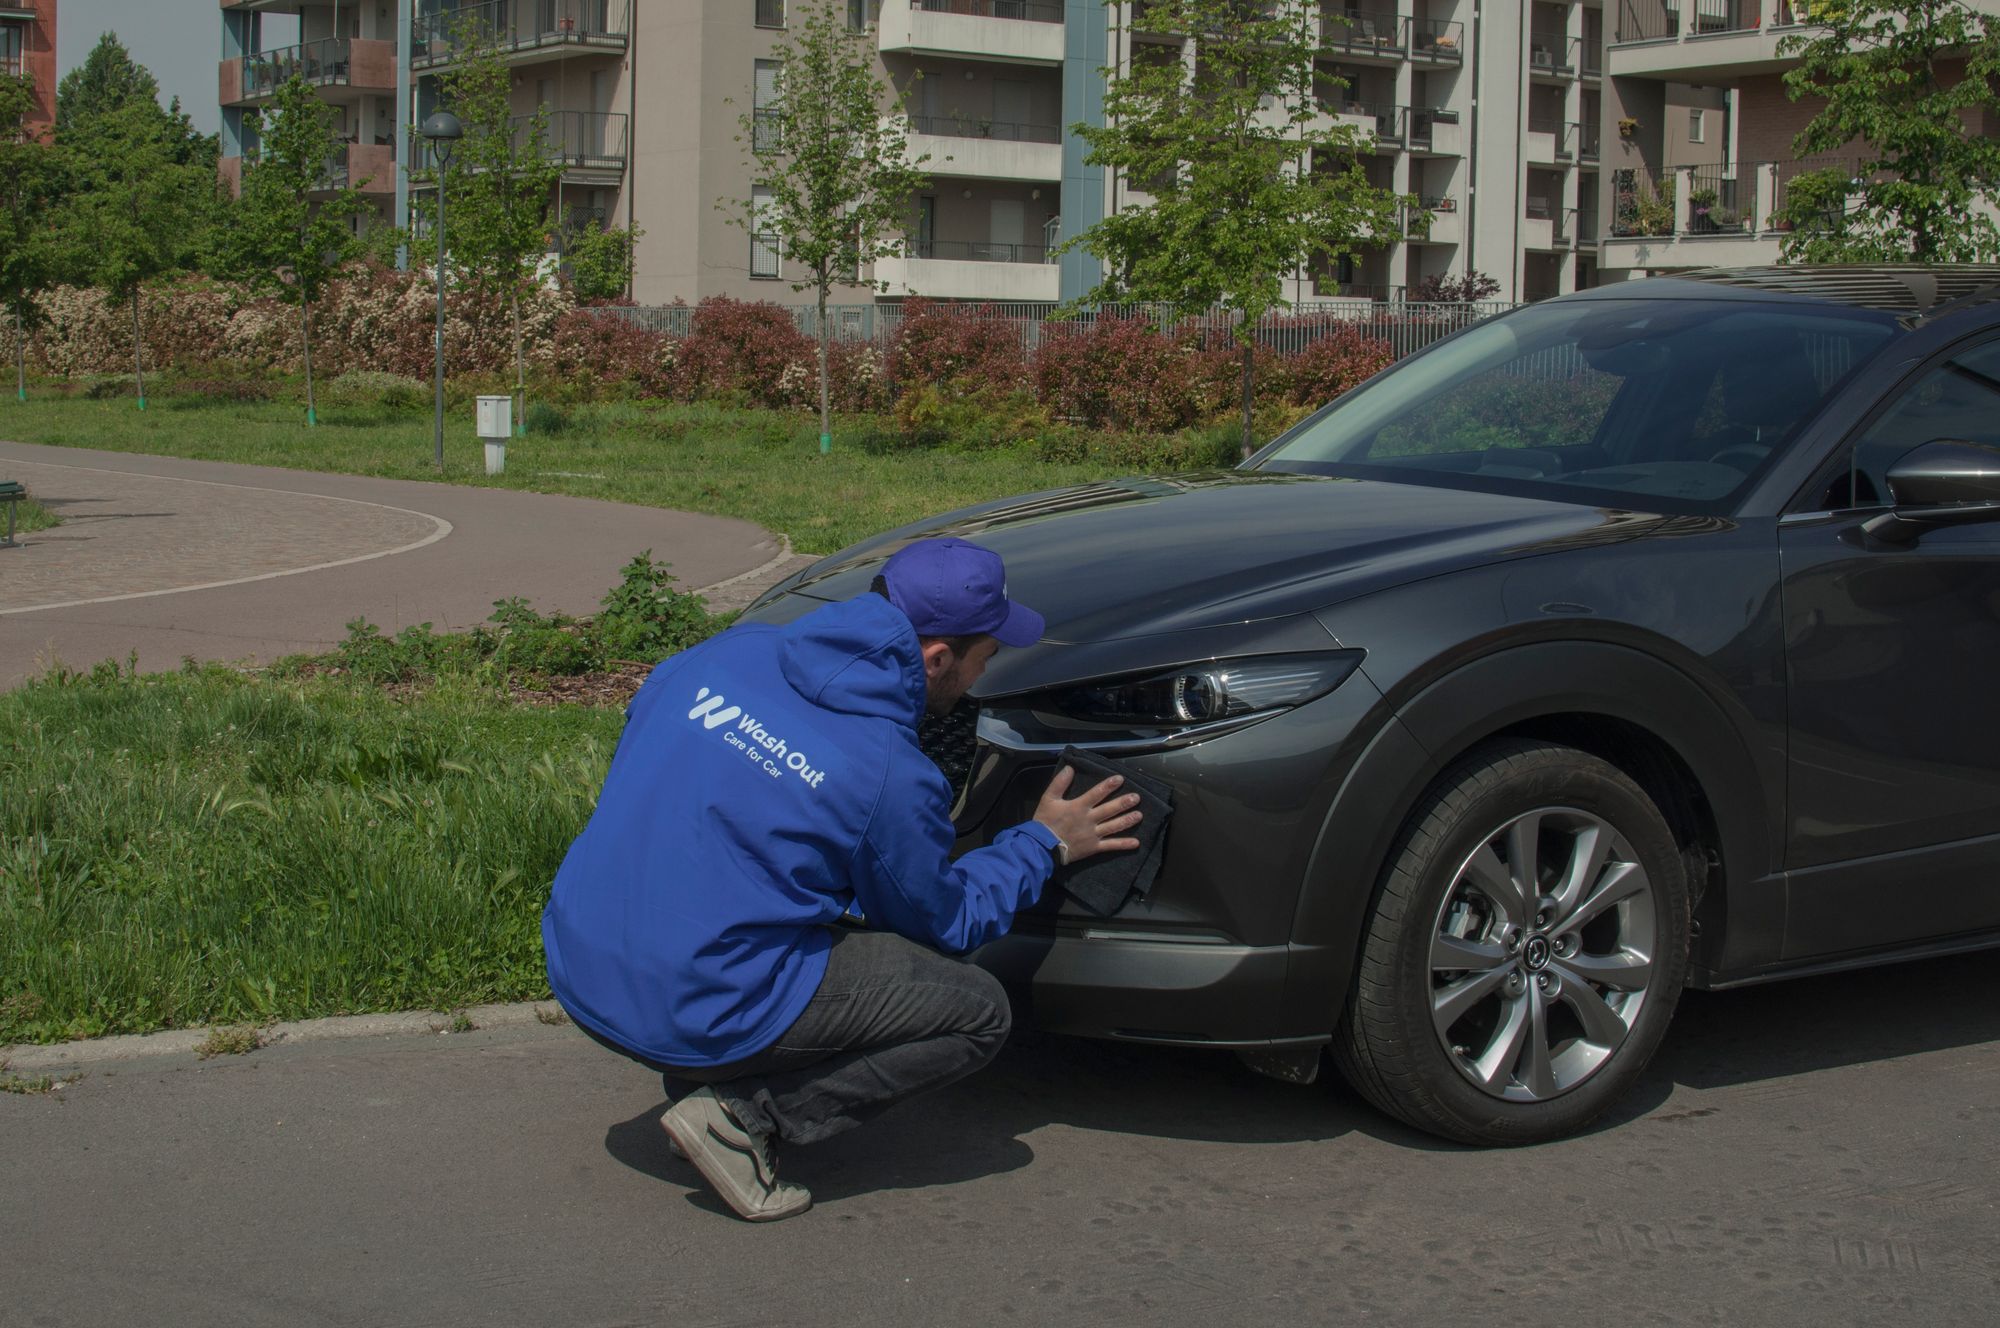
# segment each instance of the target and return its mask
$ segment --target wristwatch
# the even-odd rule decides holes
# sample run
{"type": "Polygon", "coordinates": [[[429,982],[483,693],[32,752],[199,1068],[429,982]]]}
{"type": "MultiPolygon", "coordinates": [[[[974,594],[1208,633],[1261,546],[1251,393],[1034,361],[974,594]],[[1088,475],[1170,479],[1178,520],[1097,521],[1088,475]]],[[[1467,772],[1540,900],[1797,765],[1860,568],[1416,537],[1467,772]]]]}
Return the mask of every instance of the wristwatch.
{"type": "Polygon", "coordinates": [[[1051,850],[1058,866],[1067,866],[1069,861],[1069,847],[1059,836],[1055,836],[1052,830],[1050,835],[1055,839],[1055,843],[1051,850]]]}

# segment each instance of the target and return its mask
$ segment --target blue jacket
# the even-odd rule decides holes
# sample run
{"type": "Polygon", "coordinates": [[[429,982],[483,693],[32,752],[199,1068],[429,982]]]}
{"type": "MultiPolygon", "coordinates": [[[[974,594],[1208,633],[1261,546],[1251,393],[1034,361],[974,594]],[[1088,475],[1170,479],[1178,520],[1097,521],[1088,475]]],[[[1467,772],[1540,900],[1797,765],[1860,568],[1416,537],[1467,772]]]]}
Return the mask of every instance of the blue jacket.
{"type": "Polygon", "coordinates": [[[852,906],[872,925],[946,951],[962,953],[1006,932],[1017,910],[1035,901],[1052,870],[1054,835],[1032,821],[953,862],[948,784],[916,739],[926,692],[918,640],[903,613],[877,594],[813,611],[786,626],[742,625],[659,664],[636,695],[595,811],[563,862],[541,922],[551,989],[578,1024],[650,1059],[672,1065],[711,1067],[745,1057],[772,1045],[802,1012],[824,976],[831,924],[852,906]]]}

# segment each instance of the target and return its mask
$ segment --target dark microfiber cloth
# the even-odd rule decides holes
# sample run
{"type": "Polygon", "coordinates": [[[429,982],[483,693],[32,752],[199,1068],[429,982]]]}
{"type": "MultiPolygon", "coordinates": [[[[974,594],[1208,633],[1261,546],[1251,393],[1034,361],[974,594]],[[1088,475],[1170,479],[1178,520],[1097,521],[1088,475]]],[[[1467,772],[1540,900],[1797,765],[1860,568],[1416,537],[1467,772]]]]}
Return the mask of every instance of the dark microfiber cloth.
{"type": "Polygon", "coordinates": [[[1057,869],[1053,880],[1086,908],[1102,917],[1117,911],[1134,892],[1143,898],[1150,890],[1162,863],[1165,832],[1172,813],[1171,788],[1161,781],[1108,758],[1070,746],[1062,752],[1057,766],[1072,766],[1076,772],[1067,795],[1073,797],[1113,775],[1121,775],[1125,782],[1114,797],[1137,792],[1143,820],[1124,835],[1140,840],[1137,849],[1098,854],[1082,862],[1057,869]]]}

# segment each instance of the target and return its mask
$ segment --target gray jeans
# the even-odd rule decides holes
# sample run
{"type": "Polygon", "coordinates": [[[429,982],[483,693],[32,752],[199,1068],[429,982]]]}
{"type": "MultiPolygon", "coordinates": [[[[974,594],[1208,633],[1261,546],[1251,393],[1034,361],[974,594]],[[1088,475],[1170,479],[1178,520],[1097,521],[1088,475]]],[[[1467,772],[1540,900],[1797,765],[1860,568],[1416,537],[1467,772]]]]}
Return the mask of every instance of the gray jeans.
{"type": "Polygon", "coordinates": [[[986,971],[893,934],[836,927],[822,985],[792,1026],[769,1048],[733,1063],[696,1069],[661,1067],[669,1096],[677,1099],[702,1084],[712,1085],[727,1109],[747,1128],[801,1145],[839,1134],[909,1097],[949,1084],[985,1066],[998,1054],[1011,1028],[1011,1008],[1000,983],[986,971]]]}

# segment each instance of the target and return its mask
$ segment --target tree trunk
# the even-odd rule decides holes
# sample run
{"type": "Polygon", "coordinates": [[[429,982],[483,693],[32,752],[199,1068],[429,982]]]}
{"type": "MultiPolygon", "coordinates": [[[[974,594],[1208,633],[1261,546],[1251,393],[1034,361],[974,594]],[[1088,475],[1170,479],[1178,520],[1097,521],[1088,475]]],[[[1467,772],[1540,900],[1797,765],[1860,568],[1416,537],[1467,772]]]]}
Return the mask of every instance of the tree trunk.
{"type": "Polygon", "coordinates": [[[143,347],[141,330],[139,292],[135,285],[131,298],[134,327],[134,340],[135,372],[138,406],[142,412],[146,407],[146,401],[143,374],[143,347]]]}
{"type": "Polygon", "coordinates": [[[22,402],[26,402],[25,381],[25,321],[18,306],[15,311],[17,363],[17,398],[22,402]]]}
{"type": "Polygon", "coordinates": [[[302,336],[304,365],[308,410],[308,426],[317,425],[311,352],[310,329],[310,301],[302,298],[302,336]]]}
{"type": "Polygon", "coordinates": [[[525,436],[525,362],[524,339],[519,286],[513,288],[510,299],[517,377],[515,389],[513,432],[516,436],[525,436]]]}
{"type": "Polygon", "coordinates": [[[827,307],[827,280],[823,274],[818,290],[818,375],[821,430],[820,437],[820,449],[822,456],[831,452],[830,422],[827,307]]]}
{"type": "Polygon", "coordinates": [[[1241,457],[1247,460],[1255,450],[1253,434],[1253,397],[1254,341],[1246,338],[1242,346],[1241,403],[1241,457]]]}

